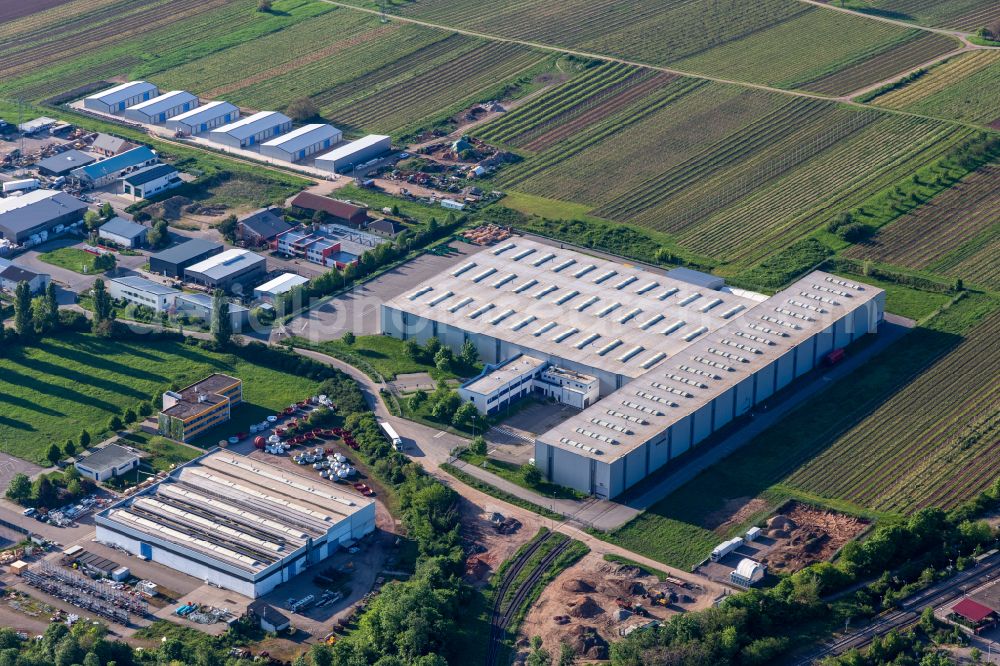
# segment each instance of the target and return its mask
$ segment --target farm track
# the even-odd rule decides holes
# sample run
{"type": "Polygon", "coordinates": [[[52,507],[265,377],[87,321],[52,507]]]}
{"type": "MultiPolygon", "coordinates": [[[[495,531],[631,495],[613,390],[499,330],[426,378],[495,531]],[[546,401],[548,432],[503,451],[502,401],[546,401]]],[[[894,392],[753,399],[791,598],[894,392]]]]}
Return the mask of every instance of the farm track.
{"type": "Polygon", "coordinates": [[[888,79],[893,80],[899,77],[900,73],[939,60],[949,54],[953,55],[964,47],[952,37],[938,34],[926,33],[905,43],[853,65],[846,67],[826,76],[804,84],[802,88],[817,92],[833,95],[845,95],[854,96],[858,90],[870,85],[878,85],[888,79]]]}
{"type": "Polygon", "coordinates": [[[550,532],[527,549],[505,572],[505,580],[497,594],[492,613],[489,643],[486,661],[486,666],[497,666],[499,657],[508,628],[534,587],[554,561],[573,543],[572,539],[566,538],[542,558],[516,590],[509,604],[503,604],[511,585],[525,567],[533,554],[555,534],[550,532]]]}
{"type": "Polygon", "coordinates": [[[901,109],[943,90],[956,82],[981,70],[1000,60],[1000,51],[976,51],[963,54],[934,68],[918,80],[878,97],[871,102],[878,106],[896,109],[901,109]]]}
{"type": "Polygon", "coordinates": [[[940,260],[967,241],[1000,221],[1000,163],[985,167],[911,212],[892,222],[878,233],[870,243],[855,245],[844,254],[849,257],[874,260],[919,269],[923,269],[940,260]]]}

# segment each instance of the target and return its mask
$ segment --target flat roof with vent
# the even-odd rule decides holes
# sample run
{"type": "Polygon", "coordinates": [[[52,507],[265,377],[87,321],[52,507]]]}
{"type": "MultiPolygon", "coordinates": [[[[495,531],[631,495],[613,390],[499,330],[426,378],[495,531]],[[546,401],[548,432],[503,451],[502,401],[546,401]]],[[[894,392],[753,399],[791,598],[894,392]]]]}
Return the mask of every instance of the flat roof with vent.
{"type": "Polygon", "coordinates": [[[386,303],[388,308],[515,344],[523,348],[629,378],[638,377],[692,343],[684,338],[695,331],[713,331],[757,304],[755,300],[670,278],[662,271],[633,266],[517,237],[479,252],[455,268],[414,287],[386,303]],[[701,292],[705,294],[685,305],[677,298],[701,292]],[[604,351],[615,340],[617,352],[604,351]]]}
{"type": "MultiPolygon", "coordinates": [[[[689,336],[704,328],[683,350],[667,355],[665,349],[652,346],[631,356],[630,360],[647,369],[642,375],[538,437],[539,441],[611,462],[665,431],[670,425],[686,417],[815,334],[883,293],[879,288],[850,282],[836,276],[817,271],[802,278],[784,290],[761,302],[741,303],[745,309],[729,317],[722,326],[711,326],[697,318],[728,311],[733,305],[723,292],[710,292],[725,303],[709,309],[707,314],[701,312],[704,298],[692,300],[687,326],[657,324],[649,330],[678,330],[675,334],[660,337],[667,340],[681,334],[689,336]],[[600,454],[589,452],[565,441],[582,441],[580,429],[590,430],[618,440],[616,444],[602,443],[600,454]]],[[[622,348],[618,339],[607,336],[595,341],[598,346],[626,349],[606,357],[629,356],[634,348],[622,348]]]]}
{"type": "Polygon", "coordinates": [[[339,523],[371,505],[374,501],[362,496],[348,486],[331,484],[316,476],[301,475],[264,461],[217,449],[180,467],[163,480],[121,501],[99,515],[97,524],[113,529],[120,527],[171,543],[252,574],[258,573],[293,553],[311,540],[323,537],[339,523]]]}

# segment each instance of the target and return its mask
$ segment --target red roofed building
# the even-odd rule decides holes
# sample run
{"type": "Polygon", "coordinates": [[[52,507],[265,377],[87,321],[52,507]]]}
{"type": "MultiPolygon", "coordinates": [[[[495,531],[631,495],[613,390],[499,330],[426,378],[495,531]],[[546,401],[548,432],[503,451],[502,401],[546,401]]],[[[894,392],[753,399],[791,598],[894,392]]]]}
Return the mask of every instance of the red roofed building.
{"type": "Polygon", "coordinates": [[[984,630],[997,625],[998,615],[996,611],[970,598],[965,598],[953,606],[950,615],[964,626],[971,628],[977,634],[984,630]]]}
{"type": "Polygon", "coordinates": [[[322,211],[330,217],[331,222],[348,225],[359,228],[367,222],[367,209],[342,201],[302,191],[291,200],[290,205],[305,211],[322,211]]]}

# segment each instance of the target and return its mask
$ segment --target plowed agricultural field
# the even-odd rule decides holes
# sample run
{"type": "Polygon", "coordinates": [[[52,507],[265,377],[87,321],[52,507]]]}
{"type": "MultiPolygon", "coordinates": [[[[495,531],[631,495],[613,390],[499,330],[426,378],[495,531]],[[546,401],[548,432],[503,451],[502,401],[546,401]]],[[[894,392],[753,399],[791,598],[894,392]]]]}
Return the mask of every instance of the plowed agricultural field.
{"type": "Polygon", "coordinates": [[[1000,50],[990,50],[963,54],[929,70],[927,74],[901,88],[876,98],[873,103],[879,106],[939,117],[979,123],[986,125],[1000,122],[1000,107],[997,103],[995,93],[1000,85],[1000,50]]]}
{"type": "Polygon", "coordinates": [[[32,14],[41,12],[65,4],[71,0],[35,0],[29,3],[12,2],[0,4],[0,23],[14,20],[32,14]]]}
{"type": "Polygon", "coordinates": [[[854,258],[868,259],[918,269],[925,269],[961,278],[968,283],[995,289],[1000,288],[1000,165],[992,164],[970,175],[961,182],[910,213],[901,217],[883,229],[869,242],[853,246],[844,254],[854,258]]]}
{"type": "MultiPolygon", "coordinates": [[[[501,0],[486,4],[473,0],[424,0],[397,3],[393,11],[441,25],[589,52],[647,64],[675,66],[686,71],[791,88],[815,80],[884,53],[922,34],[902,27],[816,7],[792,0],[690,2],[685,0],[641,0],[625,3],[615,0],[501,0]]],[[[907,62],[915,61],[954,40],[921,40],[918,48],[900,48],[896,59],[904,70],[907,62]]],[[[876,82],[889,64],[885,62],[849,73],[841,87],[876,82]]],[[[370,7],[372,0],[349,0],[370,7]]]]}
{"type": "Polygon", "coordinates": [[[848,0],[837,5],[895,19],[909,21],[933,27],[952,28],[972,32],[985,25],[1000,20],[1000,5],[993,0],[949,0],[945,2],[938,0],[848,0]]]}

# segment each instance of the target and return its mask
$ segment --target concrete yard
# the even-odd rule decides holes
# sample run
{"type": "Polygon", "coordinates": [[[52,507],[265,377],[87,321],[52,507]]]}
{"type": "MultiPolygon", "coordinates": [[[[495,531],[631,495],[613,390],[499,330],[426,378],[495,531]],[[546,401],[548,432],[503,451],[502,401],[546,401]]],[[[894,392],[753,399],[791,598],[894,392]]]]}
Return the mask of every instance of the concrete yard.
{"type": "Polygon", "coordinates": [[[452,242],[451,247],[456,251],[446,256],[426,253],[378,277],[368,281],[332,299],[294,319],[286,326],[283,333],[279,327],[272,336],[272,341],[278,340],[287,335],[294,335],[318,342],[340,338],[346,331],[351,330],[357,335],[369,335],[378,333],[379,306],[414,286],[444,272],[470,254],[479,251],[480,247],[461,242],[452,242]]]}

